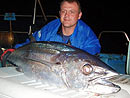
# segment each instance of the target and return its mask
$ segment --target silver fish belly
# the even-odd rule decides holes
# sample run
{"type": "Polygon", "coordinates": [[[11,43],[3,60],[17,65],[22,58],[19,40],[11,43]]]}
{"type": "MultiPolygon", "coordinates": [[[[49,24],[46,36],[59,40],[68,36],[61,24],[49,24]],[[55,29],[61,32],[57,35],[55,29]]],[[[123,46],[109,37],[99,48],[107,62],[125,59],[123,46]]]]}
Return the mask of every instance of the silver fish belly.
{"type": "Polygon", "coordinates": [[[55,85],[58,87],[65,87],[81,91],[87,91],[96,93],[101,94],[107,94],[119,92],[121,88],[117,85],[116,85],[109,81],[110,78],[119,74],[117,73],[112,69],[96,57],[92,55],[74,47],[61,43],[57,42],[34,42],[29,44],[15,50],[7,59],[7,60],[20,68],[21,68],[25,75],[26,75],[31,78],[45,82],[51,85],[55,85]]]}

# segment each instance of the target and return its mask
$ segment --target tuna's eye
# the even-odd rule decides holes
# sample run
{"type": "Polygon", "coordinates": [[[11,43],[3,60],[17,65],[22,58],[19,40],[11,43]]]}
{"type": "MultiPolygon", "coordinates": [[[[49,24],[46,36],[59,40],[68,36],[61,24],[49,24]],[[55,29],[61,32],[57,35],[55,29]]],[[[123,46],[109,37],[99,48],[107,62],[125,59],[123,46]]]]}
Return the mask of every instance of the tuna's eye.
{"type": "Polygon", "coordinates": [[[93,70],[92,66],[89,64],[85,64],[82,68],[82,70],[83,74],[87,75],[91,73],[93,70]]]}
{"type": "Polygon", "coordinates": [[[62,64],[60,62],[56,62],[57,66],[58,65],[62,64]]]}

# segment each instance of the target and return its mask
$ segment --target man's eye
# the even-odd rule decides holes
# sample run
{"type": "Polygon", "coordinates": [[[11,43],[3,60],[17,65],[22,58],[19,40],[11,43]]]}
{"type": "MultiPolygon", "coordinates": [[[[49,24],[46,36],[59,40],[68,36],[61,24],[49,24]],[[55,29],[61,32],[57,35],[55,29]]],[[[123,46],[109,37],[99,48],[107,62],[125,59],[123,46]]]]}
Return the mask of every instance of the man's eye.
{"type": "Polygon", "coordinates": [[[71,15],[72,14],[76,13],[74,11],[70,11],[71,15]]]}
{"type": "Polygon", "coordinates": [[[64,9],[63,11],[62,9],[61,13],[65,13],[64,9]]]}

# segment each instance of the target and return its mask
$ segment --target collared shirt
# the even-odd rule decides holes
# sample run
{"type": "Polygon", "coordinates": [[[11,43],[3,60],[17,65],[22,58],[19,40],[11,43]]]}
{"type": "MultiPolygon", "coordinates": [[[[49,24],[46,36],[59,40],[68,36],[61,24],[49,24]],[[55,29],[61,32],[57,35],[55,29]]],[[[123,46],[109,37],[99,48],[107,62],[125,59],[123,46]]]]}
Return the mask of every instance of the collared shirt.
{"type": "Polygon", "coordinates": [[[70,36],[72,35],[67,36],[63,34],[62,30],[62,26],[61,24],[57,32],[58,35],[59,33],[60,37],[61,35],[64,42],[65,43],[69,45],[71,45],[70,36]]]}

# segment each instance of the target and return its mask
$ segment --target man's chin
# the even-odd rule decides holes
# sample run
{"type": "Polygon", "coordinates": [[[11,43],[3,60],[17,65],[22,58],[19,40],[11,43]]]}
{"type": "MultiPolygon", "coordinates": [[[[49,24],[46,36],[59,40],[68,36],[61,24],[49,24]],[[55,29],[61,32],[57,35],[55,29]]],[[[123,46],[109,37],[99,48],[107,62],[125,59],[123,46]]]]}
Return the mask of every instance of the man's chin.
{"type": "Polygon", "coordinates": [[[69,28],[74,27],[76,25],[64,24],[63,25],[64,27],[69,28]]]}

